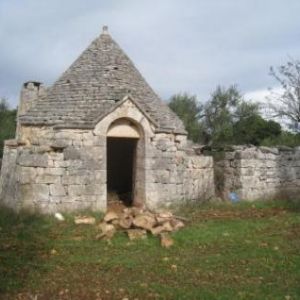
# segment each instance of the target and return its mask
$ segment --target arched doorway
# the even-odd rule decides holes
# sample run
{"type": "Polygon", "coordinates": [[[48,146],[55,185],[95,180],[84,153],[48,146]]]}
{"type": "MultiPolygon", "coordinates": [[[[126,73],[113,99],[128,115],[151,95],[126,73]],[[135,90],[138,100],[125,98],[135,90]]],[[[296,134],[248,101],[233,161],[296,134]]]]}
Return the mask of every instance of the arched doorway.
{"type": "Polygon", "coordinates": [[[110,125],[107,134],[107,193],[108,205],[113,201],[120,201],[127,206],[137,204],[140,192],[139,189],[141,177],[141,166],[142,148],[143,150],[142,144],[143,136],[140,128],[133,122],[131,120],[122,118],[115,121],[110,125]]]}

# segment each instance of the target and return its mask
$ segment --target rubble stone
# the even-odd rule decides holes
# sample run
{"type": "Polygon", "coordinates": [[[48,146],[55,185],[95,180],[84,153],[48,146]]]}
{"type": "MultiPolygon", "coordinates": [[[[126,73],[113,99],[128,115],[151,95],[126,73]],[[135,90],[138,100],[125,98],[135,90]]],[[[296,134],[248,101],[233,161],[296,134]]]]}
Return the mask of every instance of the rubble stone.
{"type": "Polygon", "coordinates": [[[169,248],[174,245],[174,241],[169,234],[165,233],[161,233],[160,236],[160,242],[162,247],[165,248],[169,248]]]}
{"type": "Polygon", "coordinates": [[[76,217],[75,218],[74,222],[76,225],[83,224],[92,225],[96,223],[96,221],[94,217],[78,216],[76,217]]]}
{"type": "Polygon", "coordinates": [[[133,225],[139,228],[142,228],[151,231],[151,230],[156,223],[155,217],[147,214],[139,214],[141,215],[137,215],[133,220],[133,225]]]}
{"type": "Polygon", "coordinates": [[[130,240],[145,239],[147,238],[147,234],[146,230],[140,229],[128,229],[127,231],[128,237],[130,240]]]}
{"type": "Polygon", "coordinates": [[[112,211],[108,211],[104,217],[104,221],[106,222],[110,222],[114,220],[119,218],[117,214],[116,213],[112,211]]]}

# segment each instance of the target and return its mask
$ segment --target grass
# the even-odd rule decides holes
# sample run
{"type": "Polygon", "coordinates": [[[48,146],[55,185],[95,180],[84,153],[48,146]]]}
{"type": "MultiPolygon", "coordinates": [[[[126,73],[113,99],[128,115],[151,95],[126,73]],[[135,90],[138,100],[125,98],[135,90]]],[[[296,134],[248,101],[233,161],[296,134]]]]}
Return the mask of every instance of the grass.
{"type": "Polygon", "coordinates": [[[0,299],[38,299],[219,299],[300,299],[300,209],[298,202],[276,202],[241,203],[234,205],[225,204],[217,205],[187,206],[180,209],[180,214],[189,217],[190,221],[185,228],[173,235],[176,244],[169,249],[160,248],[158,239],[150,236],[145,240],[130,242],[124,233],[118,233],[111,243],[96,240],[97,228],[91,225],[74,225],[72,215],[68,215],[65,222],[58,222],[54,218],[25,214],[17,215],[4,209],[0,210],[0,299]]]}

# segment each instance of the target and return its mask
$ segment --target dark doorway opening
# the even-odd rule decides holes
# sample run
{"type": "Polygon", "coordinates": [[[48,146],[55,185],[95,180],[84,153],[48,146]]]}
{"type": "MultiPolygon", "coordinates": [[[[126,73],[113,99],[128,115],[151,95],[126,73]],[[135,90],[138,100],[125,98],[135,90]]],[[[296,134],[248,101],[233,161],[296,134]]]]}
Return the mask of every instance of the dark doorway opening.
{"type": "Polygon", "coordinates": [[[107,137],[107,182],[108,202],[117,200],[121,200],[126,206],[131,206],[133,202],[134,189],[135,177],[135,168],[136,148],[138,139],[132,138],[123,138],[107,137]]]}

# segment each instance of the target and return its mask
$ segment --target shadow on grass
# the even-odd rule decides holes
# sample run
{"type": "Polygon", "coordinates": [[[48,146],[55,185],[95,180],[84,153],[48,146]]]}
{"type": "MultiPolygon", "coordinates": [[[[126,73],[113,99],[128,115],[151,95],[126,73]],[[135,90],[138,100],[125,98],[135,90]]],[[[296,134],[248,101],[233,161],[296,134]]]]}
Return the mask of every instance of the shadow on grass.
{"type": "Polygon", "coordinates": [[[24,212],[21,214],[17,214],[6,208],[0,207],[0,295],[5,293],[16,292],[22,289],[30,278],[32,272],[38,272],[40,273],[46,271],[42,261],[51,249],[51,242],[49,238],[49,231],[51,227],[51,219],[47,217],[38,215],[34,215],[24,212]]]}

